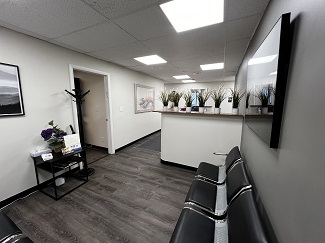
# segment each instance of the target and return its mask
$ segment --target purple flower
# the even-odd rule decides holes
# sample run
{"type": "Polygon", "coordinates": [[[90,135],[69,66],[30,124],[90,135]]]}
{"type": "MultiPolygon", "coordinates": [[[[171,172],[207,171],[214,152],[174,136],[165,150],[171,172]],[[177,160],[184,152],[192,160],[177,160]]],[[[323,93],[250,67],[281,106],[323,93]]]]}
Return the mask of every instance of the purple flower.
{"type": "Polygon", "coordinates": [[[45,140],[47,140],[51,138],[53,131],[53,129],[51,128],[47,128],[49,129],[42,130],[41,135],[44,139],[45,140]]]}
{"type": "Polygon", "coordinates": [[[61,138],[66,135],[67,135],[67,133],[62,131],[60,133],[55,135],[55,137],[60,138],[61,138]]]}

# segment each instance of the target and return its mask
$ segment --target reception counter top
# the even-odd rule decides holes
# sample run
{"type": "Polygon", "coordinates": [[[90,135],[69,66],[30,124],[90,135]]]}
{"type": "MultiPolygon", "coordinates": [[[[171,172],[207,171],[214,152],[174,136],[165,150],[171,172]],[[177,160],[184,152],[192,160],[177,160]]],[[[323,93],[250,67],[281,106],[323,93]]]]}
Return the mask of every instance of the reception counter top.
{"type": "Polygon", "coordinates": [[[235,146],[240,146],[243,115],[204,113],[193,112],[189,113],[184,112],[162,111],[155,111],[161,113],[161,162],[173,163],[187,166],[197,168],[200,162],[205,161],[216,165],[220,165],[224,163],[225,156],[217,156],[213,155],[214,152],[219,153],[227,153],[235,146]]]}

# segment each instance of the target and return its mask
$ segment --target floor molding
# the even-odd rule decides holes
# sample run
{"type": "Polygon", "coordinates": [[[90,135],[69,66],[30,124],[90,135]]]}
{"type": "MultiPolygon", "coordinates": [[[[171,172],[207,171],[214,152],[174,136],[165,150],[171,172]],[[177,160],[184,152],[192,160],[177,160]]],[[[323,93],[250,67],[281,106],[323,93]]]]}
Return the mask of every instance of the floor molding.
{"type": "Polygon", "coordinates": [[[118,152],[136,143],[141,140],[150,136],[161,131],[161,129],[158,130],[153,132],[145,136],[138,139],[123,146],[115,150],[115,152],[118,152]]]}
{"type": "Polygon", "coordinates": [[[197,171],[197,168],[185,165],[179,164],[174,162],[166,161],[161,159],[161,163],[164,164],[173,166],[189,170],[193,171],[197,171]]]}

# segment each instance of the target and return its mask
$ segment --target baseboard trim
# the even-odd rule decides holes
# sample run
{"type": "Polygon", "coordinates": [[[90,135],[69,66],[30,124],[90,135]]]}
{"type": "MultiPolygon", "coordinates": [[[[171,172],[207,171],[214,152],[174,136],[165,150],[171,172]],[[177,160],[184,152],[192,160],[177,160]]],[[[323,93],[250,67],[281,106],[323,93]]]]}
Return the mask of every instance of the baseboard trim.
{"type": "Polygon", "coordinates": [[[115,152],[118,152],[134,144],[139,141],[152,135],[161,131],[161,129],[158,130],[153,132],[145,136],[138,139],[123,146],[115,150],[115,152]]]}
{"type": "Polygon", "coordinates": [[[177,167],[193,171],[197,171],[197,168],[185,165],[179,164],[174,162],[166,161],[161,159],[161,163],[164,164],[177,167]]]}
{"type": "MultiPolygon", "coordinates": [[[[0,210],[1,210],[5,207],[14,202],[20,199],[22,199],[30,194],[31,194],[39,190],[43,189],[48,186],[48,184],[51,179],[50,179],[46,181],[45,181],[38,185],[32,187],[15,195],[8,198],[2,201],[0,201],[0,210]]],[[[71,173],[68,171],[62,174],[62,176],[63,176],[68,173],[71,173]]],[[[76,168],[71,170],[72,172],[76,171],[76,168]]]]}
{"type": "Polygon", "coordinates": [[[91,146],[91,148],[96,148],[94,149],[102,150],[106,152],[108,151],[108,148],[95,145],[90,144],[86,144],[87,146],[91,146]]]}

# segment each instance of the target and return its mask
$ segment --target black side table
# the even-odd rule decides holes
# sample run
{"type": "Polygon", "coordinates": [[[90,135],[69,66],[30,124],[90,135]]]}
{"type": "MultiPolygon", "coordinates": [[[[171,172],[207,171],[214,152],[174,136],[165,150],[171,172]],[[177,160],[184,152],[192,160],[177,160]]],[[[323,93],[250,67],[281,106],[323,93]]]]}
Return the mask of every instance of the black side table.
{"type": "Polygon", "coordinates": [[[52,153],[53,159],[45,161],[44,162],[41,156],[33,157],[36,176],[37,184],[40,189],[39,190],[46,195],[56,200],[57,200],[68,194],[84,184],[88,181],[88,175],[84,177],[77,176],[73,175],[80,170],[78,162],[84,161],[84,163],[87,163],[86,158],[86,150],[91,147],[83,147],[83,148],[74,152],[64,155],[61,153],[52,153]],[[41,169],[52,174],[52,178],[48,181],[46,181],[47,185],[43,186],[43,182],[41,186],[40,186],[38,170],[41,169]],[[63,176],[70,180],[73,185],[68,186],[69,181],[67,180],[65,184],[58,187],[55,183],[55,179],[63,176]]]}

